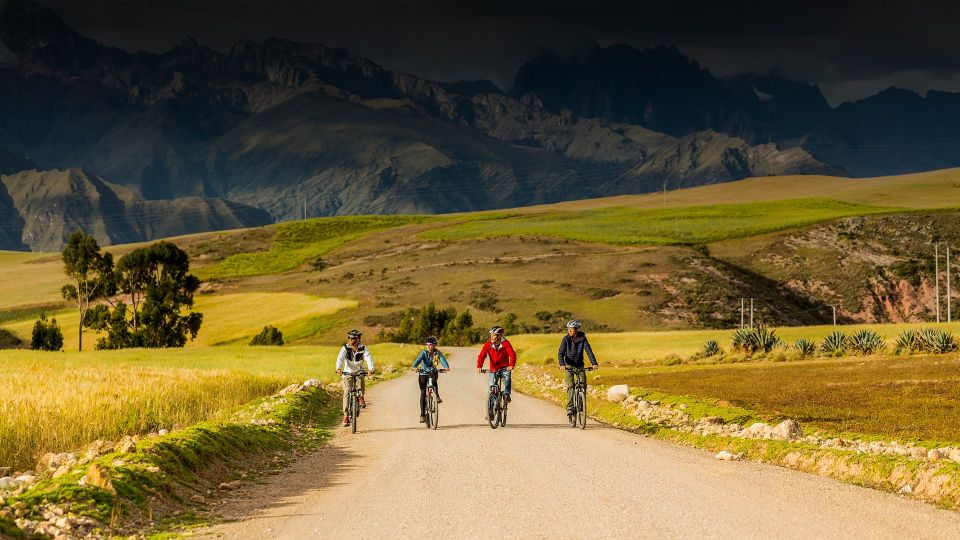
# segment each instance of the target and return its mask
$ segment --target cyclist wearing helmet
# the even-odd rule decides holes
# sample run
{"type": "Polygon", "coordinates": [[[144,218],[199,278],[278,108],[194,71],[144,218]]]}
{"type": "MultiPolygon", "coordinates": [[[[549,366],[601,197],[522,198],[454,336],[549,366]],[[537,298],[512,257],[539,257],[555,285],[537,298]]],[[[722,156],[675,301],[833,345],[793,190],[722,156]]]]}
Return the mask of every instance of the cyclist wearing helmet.
{"type": "Polygon", "coordinates": [[[516,363],[516,354],[509,341],[503,338],[504,330],[501,326],[495,326],[490,329],[490,339],[485,343],[478,356],[477,365],[478,374],[482,368],[488,355],[490,359],[489,375],[488,379],[490,387],[495,384],[495,371],[505,368],[508,370],[504,373],[504,381],[505,385],[504,396],[507,402],[510,403],[511,385],[511,373],[516,363]]]}
{"type": "MultiPolygon", "coordinates": [[[[572,320],[567,323],[567,334],[562,338],[558,353],[559,368],[564,370],[566,366],[582,368],[584,364],[584,353],[585,351],[594,369],[598,370],[599,366],[586,336],[580,329],[582,325],[579,320],[572,320]]],[[[573,373],[566,371],[565,377],[567,388],[567,402],[566,406],[568,417],[574,415],[574,380],[573,373]]]]}
{"type": "MultiPolygon", "coordinates": [[[[368,373],[372,374],[375,368],[372,356],[365,346],[361,344],[362,333],[355,329],[347,333],[348,341],[341,349],[336,362],[336,372],[342,376],[343,396],[343,409],[344,415],[343,426],[349,425],[348,401],[349,393],[353,391],[355,378],[349,375],[363,370],[361,362],[365,361],[368,373]]],[[[360,402],[362,409],[366,406],[364,397],[365,389],[365,379],[360,377],[360,402]]]]}
{"type": "Polygon", "coordinates": [[[438,342],[436,337],[430,336],[425,341],[426,348],[420,353],[413,364],[411,369],[417,370],[419,374],[420,400],[420,423],[426,422],[426,390],[429,379],[432,377],[438,403],[442,403],[439,393],[438,382],[439,371],[437,367],[438,363],[446,370],[450,370],[449,365],[445,357],[436,347],[438,342]]]}

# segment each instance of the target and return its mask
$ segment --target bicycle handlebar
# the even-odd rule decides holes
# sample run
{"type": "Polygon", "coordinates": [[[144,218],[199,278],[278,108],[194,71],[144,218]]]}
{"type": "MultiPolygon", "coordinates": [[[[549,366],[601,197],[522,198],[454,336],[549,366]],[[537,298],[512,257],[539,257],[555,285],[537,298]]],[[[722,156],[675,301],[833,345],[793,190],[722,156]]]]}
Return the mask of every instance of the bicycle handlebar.
{"type": "Polygon", "coordinates": [[[479,371],[482,373],[489,373],[493,372],[493,373],[510,371],[509,370],[509,369],[505,367],[497,370],[492,370],[486,369],[484,368],[479,371]]]}
{"type": "Polygon", "coordinates": [[[595,369],[594,366],[579,368],[578,367],[564,366],[564,370],[573,372],[574,371],[581,371],[579,370],[587,371],[591,371],[595,369]]]}

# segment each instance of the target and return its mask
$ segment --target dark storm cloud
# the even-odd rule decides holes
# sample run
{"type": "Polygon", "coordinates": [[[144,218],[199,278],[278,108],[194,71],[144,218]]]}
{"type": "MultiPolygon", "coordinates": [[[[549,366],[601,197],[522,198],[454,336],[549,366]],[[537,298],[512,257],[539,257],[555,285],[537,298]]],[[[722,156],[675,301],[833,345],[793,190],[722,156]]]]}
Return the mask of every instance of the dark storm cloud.
{"type": "Polygon", "coordinates": [[[187,34],[214,48],[225,49],[242,37],[261,38],[275,36],[345,47],[389,67],[440,80],[488,78],[508,88],[516,69],[542,46],[565,50],[597,40],[602,44],[624,42],[639,46],[673,43],[719,75],[778,68],[788,76],[820,84],[832,102],[862,97],[894,84],[922,91],[932,88],[960,91],[960,32],[954,30],[960,21],[960,5],[944,1],[920,2],[778,2],[751,0],[630,2],[619,0],[575,1],[437,1],[205,0],[182,1],[128,0],[44,0],[81,32],[121,47],[159,51],[168,49],[187,34]]]}

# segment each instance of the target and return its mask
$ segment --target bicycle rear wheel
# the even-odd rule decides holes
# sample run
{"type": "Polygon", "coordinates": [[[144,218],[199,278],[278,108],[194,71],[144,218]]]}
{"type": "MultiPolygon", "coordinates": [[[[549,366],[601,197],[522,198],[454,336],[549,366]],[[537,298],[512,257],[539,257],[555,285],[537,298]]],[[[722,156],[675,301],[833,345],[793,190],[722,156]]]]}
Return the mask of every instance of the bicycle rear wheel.
{"type": "Polygon", "coordinates": [[[431,391],[428,395],[427,412],[428,412],[427,423],[428,428],[436,429],[438,426],[438,407],[437,398],[435,392],[431,391]]]}
{"type": "Polygon", "coordinates": [[[350,402],[351,414],[351,429],[352,433],[356,433],[357,429],[358,420],[359,412],[359,401],[356,394],[352,394],[350,402]]]}
{"type": "Polygon", "coordinates": [[[579,425],[581,429],[585,429],[587,416],[586,413],[586,403],[585,392],[582,388],[577,390],[575,401],[576,413],[575,423],[579,425]]]}
{"type": "Polygon", "coordinates": [[[493,392],[490,392],[488,400],[488,421],[492,429],[499,427],[500,417],[500,410],[499,410],[497,394],[493,392]]]}

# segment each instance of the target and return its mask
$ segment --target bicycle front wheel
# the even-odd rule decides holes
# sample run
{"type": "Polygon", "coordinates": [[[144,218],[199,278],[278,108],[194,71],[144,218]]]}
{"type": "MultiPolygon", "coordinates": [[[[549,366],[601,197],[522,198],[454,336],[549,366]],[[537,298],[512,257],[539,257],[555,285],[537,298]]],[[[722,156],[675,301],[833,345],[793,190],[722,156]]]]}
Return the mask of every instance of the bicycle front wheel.
{"type": "Polygon", "coordinates": [[[586,411],[586,403],[585,392],[582,388],[577,391],[575,404],[576,408],[576,422],[580,427],[581,429],[585,429],[587,416],[586,411]]]}
{"type": "Polygon", "coordinates": [[[359,412],[359,401],[355,393],[351,398],[351,429],[352,433],[356,433],[357,429],[358,420],[359,412]]]}
{"type": "Polygon", "coordinates": [[[436,429],[438,426],[438,406],[436,394],[433,392],[429,393],[427,407],[428,411],[427,424],[428,428],[436,429]]]}
{"type": "Polygon", "coordinates": [[[491,392],[488,399],[488,421],[492,429],[499,427],[500,417],[500,412],[497,395],[495,393],[491,392]]]}

